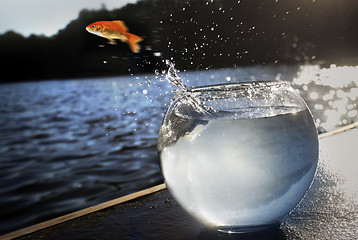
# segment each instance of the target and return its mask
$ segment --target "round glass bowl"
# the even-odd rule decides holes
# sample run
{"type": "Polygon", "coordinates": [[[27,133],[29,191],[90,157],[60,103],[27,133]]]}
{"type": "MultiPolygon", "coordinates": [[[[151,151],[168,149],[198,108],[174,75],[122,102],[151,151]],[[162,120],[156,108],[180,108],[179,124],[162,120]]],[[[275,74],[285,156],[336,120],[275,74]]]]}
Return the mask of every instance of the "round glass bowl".
{"type": "Polygon", "coordinates": [[[302,200],[312,181],[316,170],[318,158],[318,141],[317,132],[311,114],[302,98],[298,96],[288,82],[249,82],[195,87],[185,91],[179,91],[172,101],[163,119],[158,139],[158,149],[162,173],[169,191],[184,209],[205,225],[215,227],[224,232],[242,232],[257,231],[277,223],[302,200]]]}

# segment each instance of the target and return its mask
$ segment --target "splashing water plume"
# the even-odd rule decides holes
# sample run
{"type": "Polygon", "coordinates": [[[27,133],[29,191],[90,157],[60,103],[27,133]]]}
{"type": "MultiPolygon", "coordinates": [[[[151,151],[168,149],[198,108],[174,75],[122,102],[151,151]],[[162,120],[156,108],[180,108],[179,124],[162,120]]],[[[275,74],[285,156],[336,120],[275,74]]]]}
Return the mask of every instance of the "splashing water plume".
{"type": "Polygon", "coordinates": [[[196,97],[191,89],[191,88],[186,87],[177,74],[177,70],[175,68],[175,64],[168,60],[167,59],[166,64],[169,66],[168,71],[166,77],[170,83],[179,88],[175,90],[177,92],[177,96],[184,98],[188,101],[188,103],[201,113],[206,114],[211,114],[212,112],[210,107],[206,106],[196,97]]]}
{"type": "Polygon", "coordinates": [[[189,90],[180,79],[177,74],[177,70],[175,68],[175,64],[167,60],[166,63],[169,67],[168,71],[166,76],[169,82],[174,85],[174,86],[179,87],[179,91],[186,92],[190,91],[189,90]]]}

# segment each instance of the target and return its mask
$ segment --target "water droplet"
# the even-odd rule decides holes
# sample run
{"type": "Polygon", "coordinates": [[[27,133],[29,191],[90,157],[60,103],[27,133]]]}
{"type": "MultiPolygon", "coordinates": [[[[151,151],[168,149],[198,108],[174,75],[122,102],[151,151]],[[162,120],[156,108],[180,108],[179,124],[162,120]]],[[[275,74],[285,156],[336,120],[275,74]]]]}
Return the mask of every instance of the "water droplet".
{"type": "Polygon", "coordinates": [[[314,100],[318,98],[319,96],[317,92],[311,92],[310,94],[310,98],[314,100]]]}

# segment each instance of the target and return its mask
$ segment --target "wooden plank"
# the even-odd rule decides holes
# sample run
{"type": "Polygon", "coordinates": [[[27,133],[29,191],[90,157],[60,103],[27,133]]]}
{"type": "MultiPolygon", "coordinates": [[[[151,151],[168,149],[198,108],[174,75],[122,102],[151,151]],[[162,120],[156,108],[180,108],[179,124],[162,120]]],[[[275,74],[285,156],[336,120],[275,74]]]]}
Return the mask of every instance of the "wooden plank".
{"type": "Polygon", "coordinates": [[[161,190],[165,189],[166,187],[165,183],[137,192],[112,200],[90,207],[71,213],[49,220],[32,226],[28,227],[0,236],[0,240],[6,240],[15,238],[41,230],[70,220],[76,218],[98,211],[119,204],[150,194],[154,193],[161,190]]]}

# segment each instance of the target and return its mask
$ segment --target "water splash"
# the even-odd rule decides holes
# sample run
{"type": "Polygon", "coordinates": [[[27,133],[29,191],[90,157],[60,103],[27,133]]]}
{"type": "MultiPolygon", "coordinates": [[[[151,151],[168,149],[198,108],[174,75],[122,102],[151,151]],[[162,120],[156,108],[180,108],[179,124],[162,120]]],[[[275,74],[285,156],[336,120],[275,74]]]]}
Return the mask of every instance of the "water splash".
{"type": "Polygon", "coordinates": [[[206,114],[211,114],[213,110],[209,107],[205,105],[196,97],[191,89],[191,88],[186,87],[182,80],[181,80],[177,74],[177,70],[175,68],[175,64],[167,59],[166,63],[169,67],[166,76],[167,80],[172,84],[177,87],[179,88],[175,90],[175,91],[180,98],[186,99],[191,106],[195,109],[201,113],[206,114]]]}
{"type": "Polygon", "coordinates": [[[172,62],[168,60],[167,59],[166,63],[168,66],[169,67],[168,70],[166,77],[170,83],[179,88],[179,91],[184,92],[188,92],[190,91],[189,88],[187,88],[178,76],[177,74],[177,70],[175,68],[175,64],[172,62]]]}

